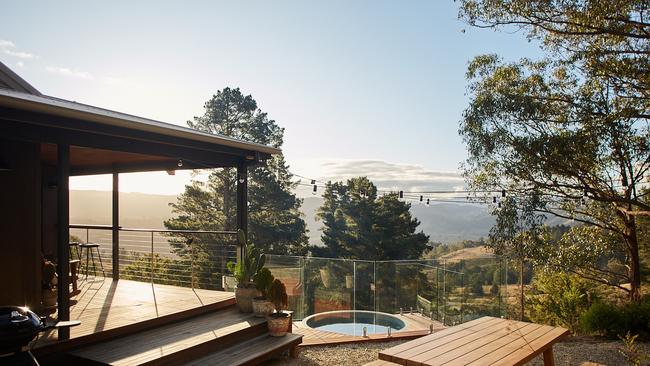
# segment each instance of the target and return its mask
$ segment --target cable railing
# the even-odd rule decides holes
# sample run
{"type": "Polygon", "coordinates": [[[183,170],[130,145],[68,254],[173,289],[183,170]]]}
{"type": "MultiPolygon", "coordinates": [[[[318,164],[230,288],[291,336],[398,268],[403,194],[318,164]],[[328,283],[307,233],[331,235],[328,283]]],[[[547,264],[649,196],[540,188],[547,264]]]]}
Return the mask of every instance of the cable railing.
{"type": "MultiPolygon", "coordinates": [[[[227,275],[227,263],[236,260],[237,232],[229,231],[180,230],[129,228],[119,227],[119,278],[124,279],[185,287],[223,290],[223,276],[227,275]]],[[[86,274],[112,276],[113,240],[112,227],[107,225],[70,225],[71,241],[99,244],[97,250],[101,259],[101,265],[96,251],[94,253],[94,263],[86,251],[82,252],[79,272],[83,279],[86,274]]]]}

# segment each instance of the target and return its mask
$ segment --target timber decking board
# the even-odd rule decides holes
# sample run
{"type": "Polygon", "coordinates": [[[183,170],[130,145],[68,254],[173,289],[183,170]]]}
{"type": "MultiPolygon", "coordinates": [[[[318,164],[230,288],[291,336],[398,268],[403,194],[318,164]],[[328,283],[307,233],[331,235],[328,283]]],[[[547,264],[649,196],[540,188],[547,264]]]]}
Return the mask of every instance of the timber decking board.
{"type": "Polygon", "coordinates": [[[552,345],[569,333],[567,329],[549,326],[490,317],[485,317],[414,340],[383,351],[379,355],[380,359],[410,366],[439,365],[522,365],[543,352],[545,365],[552,365],[552,345]]]}
{"type": "Polygon", "coordinates": [[[440,332],[426,336],[414,341],[408,342],[390,349],[382,352],[385,355],[390,356],[390,358],[379,357],[386,360],[395,362],[404,359],[409,359],[441,346],[448,342],[451,342],[487,328],[491,325],[502,323],[503,319],[493,318],[482,321],[472,321],[462,325],[446,329],[440,332]]]}
{"type": "Polygon", "coordinates": [[[256,318],[250,314],[241,313],[236,309],[229,309],[199,316],[116,339],[81,348],[69,353],[74,356],[107,364],[118,365],[137,365],[152,361],[157,361],[161,358],[202,344],[210,341],[223,339],[242,331],[246,331],[253,327],[266,324],[263,318],[256,318]]]}
{"type": "MultiPolygon", "coordinates": [[[[114,282],[111,278],[97,277],[90,277],[85,281],[80,281],[79,288],[79,293],[71,298],[70,318],[81,320],[81,325],[70,328],[71,339],[82,337],[152,319],[226,301],[234,302],[234,294],[229,292],[216,291],[147,283],[122,279],[114,282]]],[[[35,349],[57,341],[56,331],[50,331],[42,335],[35,345],[35,349]]]]}
{"type": "Polygon", "coordinates": [[[266,334],[254,338],[201,358],[183,364],[184,366],[197,365],[253,365],[276,355],[287,349],[295,347],[302,341],[302,335],[296,334],[288,334],[283,337],[273,337],[266,334]]]}

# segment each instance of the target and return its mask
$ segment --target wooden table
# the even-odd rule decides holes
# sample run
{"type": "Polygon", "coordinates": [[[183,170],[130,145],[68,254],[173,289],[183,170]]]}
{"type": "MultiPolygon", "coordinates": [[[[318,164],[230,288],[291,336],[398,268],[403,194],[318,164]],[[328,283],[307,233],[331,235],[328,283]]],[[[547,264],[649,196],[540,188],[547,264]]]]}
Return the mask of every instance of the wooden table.
{"type": "Polygon", "coordinates": [[[478,319],[434,333],[380,352],[379,359],[405,365],[522,365],[543,352],[545,366],[550,366],[554,365],[552,349],[553,344],[569,333],[568,329],[491,317],[483,317],[478,319]]]}

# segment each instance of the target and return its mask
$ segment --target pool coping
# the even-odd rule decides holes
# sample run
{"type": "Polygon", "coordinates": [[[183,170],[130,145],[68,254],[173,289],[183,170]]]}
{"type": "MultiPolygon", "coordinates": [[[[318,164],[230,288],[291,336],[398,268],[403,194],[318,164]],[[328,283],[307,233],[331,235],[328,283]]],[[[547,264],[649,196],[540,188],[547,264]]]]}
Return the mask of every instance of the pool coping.
{"type": "Polygon", "coordinates": [[[430,334],[429,324],[434,324],[434,333],[445,328],[440,322],[432,321],[428,318],[419,314],[413,314],[388,314],[395,316],[404,321],[407,325],[405,329],[393,332],[390,337],[386,334],[372,334],[365,337],[361,336],[354,336],[338,333],[320,330],[308,327],[301,321],[297,321],[293,323],[293,332],[299,334],[303,334],[303,343],[299,346],[303,347],[340,344],[362,342],[381,342],[404,339],[403,340],[416,338],[430,334]]]}

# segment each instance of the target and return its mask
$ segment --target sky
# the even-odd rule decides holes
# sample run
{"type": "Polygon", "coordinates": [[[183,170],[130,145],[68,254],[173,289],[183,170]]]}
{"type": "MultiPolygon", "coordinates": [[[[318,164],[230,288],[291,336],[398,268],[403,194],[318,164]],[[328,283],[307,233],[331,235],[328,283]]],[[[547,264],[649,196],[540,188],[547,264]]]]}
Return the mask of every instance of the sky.
{"type": "MultiPolygon", "coordinates": [[[[452,1],[191,1],[121,1],[99,2],[78,1],[36,2],[23,0],[4,2],[0,14],[0,60],[33,85],[42,93],[180,125],[203,112],[203,104],[218,90],[235,86],[254,97],[259,107],[286,130],[283,151],[293,173],[321,180],[338,180],[366,174],[382,188],[423,189],[462,188],[459,166],[466,156],[465,147],[456,130],[467,103],[465,71],[469,61],[478,54],[497,53],[507,60],[539,55],[539,48],[519,33],[474,29],[457,19],[458,5],[452,1]]],[[[163,173],[125,174],[121,179],[121,191],[177,195],[189,179],[189,172],[178,172],[174,177],[163,173]]],[[[73,178],[72,189],[110,189],[110,177],[73,178]]]]}

